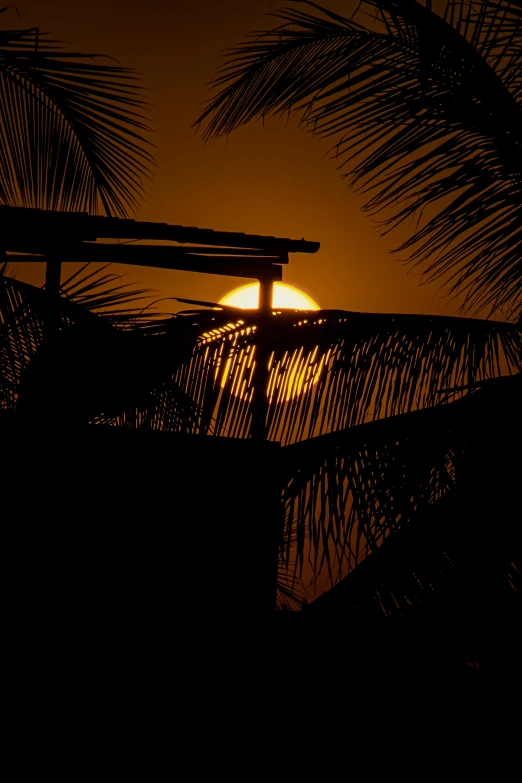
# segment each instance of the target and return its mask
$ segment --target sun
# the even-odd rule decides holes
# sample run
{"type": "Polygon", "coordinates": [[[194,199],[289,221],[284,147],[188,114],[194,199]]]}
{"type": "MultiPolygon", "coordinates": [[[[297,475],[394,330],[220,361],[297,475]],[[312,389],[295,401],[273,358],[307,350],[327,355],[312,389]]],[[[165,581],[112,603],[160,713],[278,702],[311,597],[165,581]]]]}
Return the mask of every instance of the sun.
{"type": "MultiPolygon", "coordinates": [[[[316,384],[325,364],[326,356],[318,358],[319,348],[315,347],[304,351],[286,353],[276,361],[273,354],[269,360],[269,380],[267,394],[269,402],[287,402],[297,397],[306,389],[316,384]]],[[[273,309],[306,310],[320,310],[318,304],[303,292],[289,285],[275,282],[273,292],[273,309]]],[[[259,293],[259,283],[253,283],[235,289],[220,300],[219,304],[246,309],[258,309],[259,293]]],[[[244,355],[237,367],[241,367],[240,376],[233,381],[231,390],[233,395],[242,396],[249,383],[247,379],[252,373],[252,355],[244,355]]],[[[232,358],[227,358],[220,374],[222,389],[229,382],[234,374],[232,358]]]]}
{"type": "MultiPolygon", "coordinates": [[[[289,285],[278,282],[275,282],[273,292],[273,308],[284,308],[298,310],[319,310],[319,307],[315,301],[301,291],[289,285]]],[[[259,300],[259,283],[252,283],[240,287],[232,291],[220,300],[219,304],[246,309],[257,309],[259,300]]]]}

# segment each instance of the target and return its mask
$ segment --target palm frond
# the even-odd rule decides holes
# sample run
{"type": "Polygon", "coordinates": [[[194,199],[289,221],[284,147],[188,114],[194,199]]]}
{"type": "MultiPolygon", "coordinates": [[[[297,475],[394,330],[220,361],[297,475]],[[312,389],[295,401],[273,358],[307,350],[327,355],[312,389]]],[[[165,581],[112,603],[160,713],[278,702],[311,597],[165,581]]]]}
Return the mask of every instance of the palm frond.
{"type": "Polygon", "coordinates": [[[296,575],[288,567],[286,563],[281,562],[278,569],[277,582],[276,604],[278,610],[291,611],[296,611],[302,609],[305,601],[305,595],[303,590],[296,579],[296,575]]]}
{"type": "Polygon", "coordinates": [[[462,24],[463,15],[452,15],[446,20],[414,0],[369,0],[361,5],[374,14],[349,20],[308,1],[309,12],[291,8],[275,14],[282,24],[230,50],[213,85],[217,92],[195,124],[206,123],[205,138],[227,134],[245,123],[268,115],[297,111],[306,129],[336,141],[332,150],[355,188],[367,196],[366,211],[383,215],[383,233],[408,223],[411,237],[396,250],[425,271],[426,280],[442,280],[449,295],[465,294],[465,309],[505,310],[516,320],[522,306],[521,224],[520,195],[522,191],[522,109],[516,84],[522,61],[519,3],[472,4],[468,24],[462,24]],[[506,8],[509,32],[498,22],[506,8]]]}
{"type": "MultiPolygon", "coordinates": [[[[408,549],[417,557],[418,569],[425,565],[432,569],[432,585],[445,573],[452,570],[451,551],[458,557],[475,546],[487,547],[493,525],[498,534],[497,549],[505,549],[502,538],[507,536],[507,565],[514,556],[520,569],[521,533],[516,511],[518,463],[509,457],[508,444],[510,427],[519,428],[520,374],[513,377],[487,381],[476,393],[444,406],[410,413],[330,434],[284,448],[281,456],[287,479],[283,495],[286,507],[286,553],[295,558],[299,571],[309,568],[316,580],[324,569],[331,584],[358,568],[366,558],[374,555],[384,546],[395,548],[388,540],[411,525],[428,529],[428,549],[433,556],[424,560],[420,548],[408,549]]],[[[427,588],[418,582],[415,588],[412,581],[415,570],[402,574],[409,584],[401,599],[397,585],[398,573],[384,555],[396,582],[382,589],[379,600],[384,615],[415,601],[413,596],[427,588]]],[[[372,580],[373,592],[367,601],[375,601],[378,584],[372,580]]],[[[360,593],[354,600],[363,600],[360,593]]]]}
{"type": "Polygon", "coordinates": [[[0,378],[1,408],[16,411],[19,416],[53,425],[110,421],[128,417],[133,409],[141,416],[152,416],[151,409],[165,418],[175,410],[183,412],[183,421],[191,422],[193,403],[175,386],[172,376],[178,364],[188,360],[198,335],[192,324],[183,319],[158,317],[132,308],[122,307],[144,293],[130,291],[128,286],[116,284],[116,279],[102,269],[95,273],[82,271],[64,283],[64,291],[57,304],[58,329],[51,346],[44,341],[49,304],[46,291],[0,274],[0,378]],[[164,399],[164,385],[169,389],[168,401],[164,399]]]}
{"type": "MultiPolygon", "coordinates": [[[[436,646],[439,655],[445,651],[455,660],[479,662],[482,669],[505,667],[509,660],[518,667],[520,648],[517,637],[522,595],[522,531],[519,521],[519,460],[513,457],[511,432],[520,430],[520,377],[486,383],[482,390],[463,404],[455,403],[457,437],[463,447],[454,487],[432,503],[417,508],[408,518],[407,524],[398,524],[375,550],[334,587],[314,601],[307,610],[311,618],[322,619],[351,631],[364,628],[365,633],[385,628],[395,629],[394,641],[408,645],[415,644],[422,658],[422,645],[436,646]]],[[[430,438],[421,450],[426,453],[432,446],[430,438]]]]}
{"type": "Polygon", "coordinates": [[[506,2],[497,2],[489,0],[448,0],[445,12],[445,19],[453,27],[475,48],[518,100],[521,96],[522,80],[522,65],[520,55],[522,44],[522,4],[517,0],[506,2]]]}
{"type": "Polygon", "coordinates": [[[6,265],[4,265],[0,278],[0,410],[14,410],[18,396],[20,380],[23,372],[37,352],[42,342],[43,334],[44,307],[41,298],[31,303],[27,296],[27,288],[6,275],[6,265]]]}
{"type": "Polygon", "coordinates": [[[61,296],[79,306],[79,311],[84,310],[89,313],[102,314],[104,319],[121,328],[140,328],[144,329],[156,325],[161,318],[156,312],[148,307],[151,291],[147,289],[139,289],[128,283],[124,283],[120,277],[110,272],[110,264],[104,265],[100,268],[91,269],[92,264],[87,262],[61,283],[61,296]]]}
{"type": "Polygon", "coordinates": [[[197,432],[243,438],[250,436],[255,408],[256,357],[261,347],[267,362],[266,383],[268,437],[284,445],[373,420],[440,404],[474,390],[479,382],[522,369],[522,331],[518,325],[498,322],[446,317],[353,313],[342,311],[276,311],[266,319],[255,312],[215,313],[186,313],[199,325],[200,337],[189,362],[181,364],[174,377],[177,385],[192,401],[202,416],[194,425],[197,432]]]}
{"type": "Polygon", "coordinates": [[[63,51],[60,43],[47,38],[37,29],[0,31],[0,204],[48,209],[76,210],[122,216],[135,209],[143,192],[143,180],[149,178],[153,159],[145,135],[149,129],[145,113],[147,105],[141,98],[142,89],[133,70],[99,62],[99,55],[63,51]]]}

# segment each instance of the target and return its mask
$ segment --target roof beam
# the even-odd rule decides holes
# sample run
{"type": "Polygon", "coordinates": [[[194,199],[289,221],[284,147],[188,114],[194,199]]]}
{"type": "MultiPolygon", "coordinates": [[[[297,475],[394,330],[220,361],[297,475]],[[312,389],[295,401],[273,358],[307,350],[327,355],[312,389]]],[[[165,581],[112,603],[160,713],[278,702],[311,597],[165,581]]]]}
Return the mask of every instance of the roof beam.
{"type": "Polygon", "coordinates": [[[269,250],[276,253],[289,252],[315,253],[320,247],[318,242],[234,232],[216,231],[209,229],[171,224],[140,221],[92,215],[87,213],[69,212],[0,206],[0,221],[2,246],[6,249],[5,238],[11,242],[22,236],[31,235],[36,242],[40,239],[56,243],[64,239],[80,241],[94,241],[99,238],[157,240],[217,246],[269,250]]]}
{"type": "Polygon", "coordinates": [[[174,257],[171,252],[174,248],[159,246],[100,245],[92,243],[85,243],[55,250],[46,255],[18,254],[4,257],[14,262],[46,262],[50,259],[54,262],[80,262],[119,263],[147,267],[249,278],[259,280],[282,281],[282,267],[280,263],[273,263],[268,259],[262,259],[237,256],[209,256],[187,254],[174,257]]]}

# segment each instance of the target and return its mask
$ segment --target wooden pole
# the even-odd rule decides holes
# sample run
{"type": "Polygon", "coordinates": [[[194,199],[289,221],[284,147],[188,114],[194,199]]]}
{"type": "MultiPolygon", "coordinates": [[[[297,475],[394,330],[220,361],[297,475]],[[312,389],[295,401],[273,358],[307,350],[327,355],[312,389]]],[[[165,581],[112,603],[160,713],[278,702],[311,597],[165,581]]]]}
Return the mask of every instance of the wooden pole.
{"type": "Polygon", "coordinates": [[[273,304],[273,290],[274,282],[272,278],[259,279],[259,290],[258,309],[264,314],[271,312],[273,304]]]}
{"type": "MultiPolygon", "coordinates": [[[[253,383],[254,387],[253,395],[250,437],[259,443],[259,450],[257,462],[259,469],[269,456],[268,447],[268,413],[269,409],[268,388],[270,375],[269,368],[269,361],[272,348],[270,336],[272,320],[274,277],[264,277],[259,280],[258,322],[253,383]]],[[[255,501],[259,522],[263,525],[268,522],[269,528],[265,533],[269,538],[269,547],[267,551],[266,572],[266,610],[270,613],[275,611],[277,595],[278,557],[282,531],[282,509],[279,478],[279,454],[270,453],[271,468],[259,481],[260,496],[255,501]]]]}
{"type": "Polygon", "coordinates": [[[268,393],[269,371],[268,363],[270,356],[269,334],[271,317],[274,280],[270,277],[263,277],[259,282],[259,292],[258,309],[259,313],[258,326],[258,335],[256,343],[255,366],[254,370],[253,383],[254,389],[253,394],[250,438],[260,441],[266,441],[268,437],[268,393]]]}

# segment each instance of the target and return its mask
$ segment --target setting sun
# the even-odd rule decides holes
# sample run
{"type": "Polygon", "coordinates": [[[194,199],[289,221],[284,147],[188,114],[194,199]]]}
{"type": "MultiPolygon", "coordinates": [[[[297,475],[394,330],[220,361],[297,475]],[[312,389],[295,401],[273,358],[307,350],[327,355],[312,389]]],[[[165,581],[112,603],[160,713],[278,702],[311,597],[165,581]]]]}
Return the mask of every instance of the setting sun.
{"type": "MultiPolygon", "coordinates": [[[[311,310],[318,310],[319,306],[307,295],[292,286],[278,282],[274,283],[273,300],[273,308],[281,308],[311,310]]],[[[219,304],[227,305],[244,309],[257,309],[259,300],[259,283],[251,283],[238,288],[229,293],[220,300],[219,304]]]]}
{"type": "MultiPolygon", "coordinates": [[[[273,353],[268,361],[269,379],[267,393],[268,400],[282,402],[294,399],[306,388],[316,384],[325,363],[325,356],[318,358],[318,346],[308,351],[285,353],[276,360],[273,353]]],[[[292,286],[276,282],[273,289],[273,309],[304,310],[319,310],[317,303],[307,295],[292,286]]],[[[235,289],[220,300],[219,304],[246,309],[258,309],[259,299],[259,283],[253,283],[235,289]]],[[[238,363],[239,375],[231,384],[232,394],[242,396],[248,384],[245,377],[250,377],[253,367],[253,353],[246,352],[238,363]]],[[[235,372],[233,366],[239,354],[226,359],[221,375],[221,385],[223,389],[235,372]]]]}

